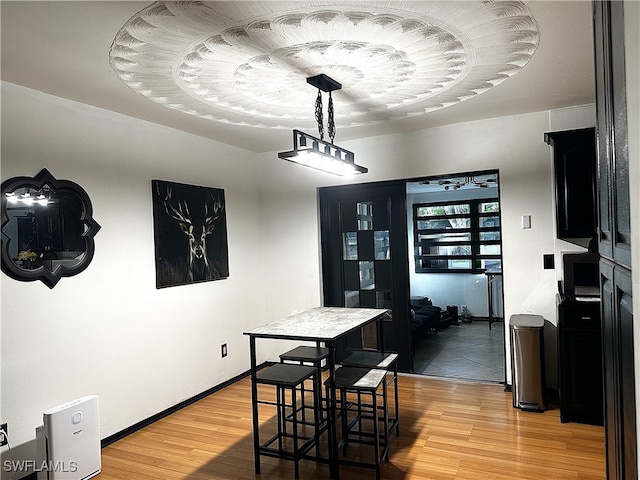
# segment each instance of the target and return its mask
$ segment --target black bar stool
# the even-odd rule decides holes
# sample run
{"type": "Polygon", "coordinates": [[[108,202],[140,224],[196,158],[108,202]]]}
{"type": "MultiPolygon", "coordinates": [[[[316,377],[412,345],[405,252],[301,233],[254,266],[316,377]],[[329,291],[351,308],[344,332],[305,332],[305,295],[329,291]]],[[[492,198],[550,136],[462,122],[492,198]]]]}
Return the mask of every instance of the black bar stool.
{"type": "Polygon", "coordinates": [[[394,428],[398,437],[399,435],[399,409],[398,396],[397,373],[397,360],[398,354],[394,353],[384,353],[375,351],[357,350],[349,354],[345,359],[341,361],[341,365],[343,366],[379,369],[387,370],[391,374],[391,378],[387,382],[387,386],[393,384],[394,392],[394,404],[392,410],[389,407],[389,412],[393,411],[393,414],[389,413],[389,420],[386,430],[384,434],[390,436],[394,428]]]}
{"type": "Polygon", "coordinates": [[[342,428],[338,450],[342,449],[343,456],[336,458],[339,464],[373,468],[376,472],[376,480],[380,479],[382,461],[388,460],[388,436],[381,433],[379,424],[381,420],[385,426],[389,423],[387,411],[387,386],[386,379],[387,371],[382,369],[370,369],[354,367],[341,367],[335,370],[335,391],[331,393],[329,381],[325,382],[327,399],[333,394],[338,405],[342,428]],[[369,462],[362,460],[349,460],[346,456],[349,443],[372,445],[374,452],[374,460],[369,462]],[[366,428],[367,422],[371,423],[371,431],[366,428]],[[381,405],[377,404],[380,397],[382,401],[381,405]],[[382,388],[382,396],[378,393],[382,388]],[[378,412],[382,411],[382,419],[378,412]],[[363,397],[368,401],[362,401],[363,397]]]}
{"type": "MultiPolygon", "coordinates": [[[[327,348],[316,346],[299,346],[284,353],[279,356],[281,363],[294,362],[300,365],[310,365],[315,367],[317,371],[316,380],[314,387],[315,391],[322,393],[322,374],[323,362],[327,359],[329,351],[327,348]]],[[[324,419],[324,409],[320,408],[321,420],[324,419]]],[[[303,421],[306,421],[306,417],[303,409],[302,416],[303,421]]],[[[302,395],[304,395],[304,382],[301,386],[302,395]]]]}
{"type": "MultiPolygon", "coordinates": [[[[271,401],[258,398],[257,404],[253,406],[253,414],[258,417],[258,404],[272,405],[276,407],[277,415],[277,433],[261,444],[258,434],[254,436],[254,449],[258,454],[293,461],[295,478],[299,478],[299,462],[312,447],[318,443],[320,420],[319,410],[320,400],[320,394],[310,386],[309,391],[313,392],[313,407],[307,405],[304,393],[297,397],[304,382],[309,381],[315,386],[317,382],[317,369],[312,366],[308,366],[288,364],[276,364],[259,371],[256,375],[256,385],[271,385],[276,387],[276,401],[271,401]],[[308,422],[303,423],[298,420],[297,412],[303,411],[307,408],[314,408],[314,420],[312,424],[308,422]],[[287,422],[291,424],[291,433],[286,426],[287,422]],[[307,431],[311,424],[311,434],[307,431]]],[[[257,457],[256,473],[260,473],[259,456],[257,457]]]]}

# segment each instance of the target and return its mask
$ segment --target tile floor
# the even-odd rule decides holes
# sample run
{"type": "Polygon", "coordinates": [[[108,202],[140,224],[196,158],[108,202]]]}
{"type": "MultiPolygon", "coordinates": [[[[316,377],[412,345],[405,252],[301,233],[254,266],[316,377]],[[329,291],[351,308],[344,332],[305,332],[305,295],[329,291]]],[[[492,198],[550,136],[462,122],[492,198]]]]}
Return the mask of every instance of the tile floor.
{"type": "Polygon", "coordinates": [[[457,326],[451,326],[421,340],[418,346],[414,360],[414,372],[426,375],[479,381],[496,382],[505,382],[505,359],[504,326],[503,322],[492,323],[491,331],[487,321],[474,321],[470,323],[462,323],[457,326]]]}

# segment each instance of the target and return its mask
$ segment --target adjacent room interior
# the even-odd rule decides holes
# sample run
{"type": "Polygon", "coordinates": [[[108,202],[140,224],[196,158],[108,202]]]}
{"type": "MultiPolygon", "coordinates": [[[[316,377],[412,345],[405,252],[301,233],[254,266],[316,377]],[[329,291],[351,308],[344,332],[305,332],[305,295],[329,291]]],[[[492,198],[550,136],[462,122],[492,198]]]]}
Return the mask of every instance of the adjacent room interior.
{"type": "Polygon", "coordinates": [[[438,307],[441,313],[436,325],[430,324],[415,341],[414,372],[431,375],[480,381],[506,382],[505,370],[506,356],[504,330],[500,221],[499,172],[474,172],[454,177],[431,178],[407,183],[408,227],[409,251],[414,254],[410,260],[410,287],[413,316],[426,315],[425,303],[438,307]]]}

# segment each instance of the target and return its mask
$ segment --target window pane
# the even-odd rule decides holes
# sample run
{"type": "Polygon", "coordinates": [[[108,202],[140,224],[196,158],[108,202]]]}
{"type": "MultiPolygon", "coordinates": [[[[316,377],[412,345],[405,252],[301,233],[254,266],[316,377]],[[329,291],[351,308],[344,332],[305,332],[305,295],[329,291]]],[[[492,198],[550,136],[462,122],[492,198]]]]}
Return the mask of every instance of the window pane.
{"type": "Polygon", "coordinates": [[[428,255],[447,255],[452,256],[471,255],[471,245],[442,246],[444,245],[433,244],[428,247],[428,249],[423,249],[423,254],[428,255]]]}
{"type": "Polygon", "coordinates": [[[445,211],[446,211],[448,215],[459,214],[467,214],[471,213],[471,209],[469,204],[459,204],[457,205],[448,205],[445,207],[445,211]]]}
{"type": "Polygon", "coordinates": [[[446,229],[450,227],[449,221],[445,219],[438,220],[420,220],[416,222],[418,230],[442,229],[446,229]]]}
{"type": "Polygon", "coordinates": [[[370,261],[359,261],[360,285],[360,289],[365,290],[370,290],[375,289],[375,281],[374,266],[374,262],[370,261]]]}
{"type": "Polygon", "coordinates": [[[499,255],[500,253],[500,245],[481,245],[480,248],[480,254],[483,255],[499,255]]]}
{"type": "Polygon", "coordinates": [[[358,260],[357,247],[357,232],[344,232],[343,235],[343,260],[358,260]]]}
{"type": "Polygon", "coordinates": [[[448,260],[448,268],[451,269],[471,269],[472,267],[472,261],[470,260],[448,260]]]}
{"type": "Polygon", "coordinates": [[[373,204],[370,202],[358,202],[357,205],[358,226],[358,230],[373,230],[373,212],[372,214],[373,204]]]}
{"type": "Polygon", "coordinates": [[[429,217],[449,215],[462,214],[468,214],[471,212],[469,204],[454,204],[452,205],[443,205],[425,206],[421,206],[417,208],[417,213],[418,217],[429,217]]]}
{"type": "Polygon", "coordinates": [[[344,293],[345,301],[344,303],[345,307],[350,308],[360,307],[359,291],[345,291],[344,293]]]}
{"type": "Polygon", "coordinates": [[[453,219],[444,219],[422,220],[417,220],[417,228],[421,230],[449,229],[465,229],[470,227],[470,218],[457,218],[453,219]]]}
{"type": "Polygon", "coordinates": [[[451,228],[456,229],[465,229],[470,228],[471,224],[471,219],[469,218],[456,218],[454,219],[449,219],[449,222],[451,226],[451,228]]]}
{"type": "Polygon", "coordinates": [[[372,230],[373,226],[373,222],[369,219],[363,218],[359,218],[358,221],[358,230],[372,230]]]}
{"type": "Polygon", "coordinates": [[[423,217],[436,216],[445,215],[444,206],[422,206],[417,208],[417,217],[423,217]]]}
{"type": "Polygon", "coordinates": [[[419,242],[431,240],[435,242],[439,241],[442,242],[444,241],[449,242],[471,242],[471,234],[467,232],[463,232],[459,233],[455,232],[443,232],[445,233],[427,234],[418,234],[418,240],[419,242]]]}
{"type": "Polygon", "coordinates": [[[480,226],[481,228],[488,227],[497,227],[500,225],[498,216],[491,216],[489,217],[481,217],[480,220],[480,226]]]}
{"type": "Polygon", "coordinates": [[[448,269],[448,261],[445,259],[427,259],[421,259],[421,268],[428,269],[448,269]]]}
{"type": "Polygon", "coordinates": [[[480,237],[479,237],[481,241],[492,241],[492,240],[496,241],[500,240],[500,233],[501,232],[498,231],[494,232],[480,232],[480,237]]]}
{"type": "Polygon", "coordinates": [[[501,260],[497,259],[489,259],[485,260],[481,260],[481,264],[482,268],[489,270],[495,270],[500,271],[501,269],[501,260]]]}
{"type": "Polygon", "coordinates": [[[458,246],[451,246],[447,247],[449,253],[447,254],[456,256],[463,255],[471,255],[472,251],[471,250],[471,246],[469,245],[462,245],[458,246]]]}
{"type": "Polygon", "coordinates": [[[498,212],[499,210],[499,202],[488,202],[486,203],[480,203],[479,208],[479,212],[482,213],[489,213],[498,212]]]}
{"type": "Polygon", "coordinates": [[[374,231],[375,255],[375,260],[390,260],[389,239],[389,231],[374,231]]]}
{"type": "Polygon", "coordinates": [[[370,202],[358,202],[357,205],[357,211],[358,215],[367,216],[371,216],[372,214],[372,203],[370,202]]]}
{"type": "Polygon", "coordinates": [[[391,309],[392,307],[391,296],[391,292],[387,290],[381,290],[376,292],[376,308],[384,308],[391,309]]]}

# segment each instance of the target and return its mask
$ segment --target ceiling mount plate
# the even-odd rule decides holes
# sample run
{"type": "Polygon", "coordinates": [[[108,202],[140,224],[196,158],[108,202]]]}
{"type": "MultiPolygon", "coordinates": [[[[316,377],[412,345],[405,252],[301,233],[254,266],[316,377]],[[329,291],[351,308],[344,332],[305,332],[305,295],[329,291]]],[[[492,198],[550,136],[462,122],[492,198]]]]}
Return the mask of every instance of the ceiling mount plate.
{"type": "Polygon", "coordinates": [[[311,84],[311,85],[316,87],[325,92],[329,92],[341,89],[342,85],[338,82],[324,74],[320,74],[315,76],[307,78],[307,83],[311,84]]]}

